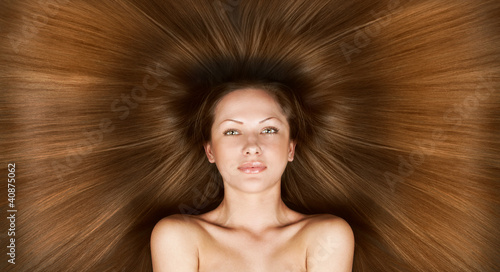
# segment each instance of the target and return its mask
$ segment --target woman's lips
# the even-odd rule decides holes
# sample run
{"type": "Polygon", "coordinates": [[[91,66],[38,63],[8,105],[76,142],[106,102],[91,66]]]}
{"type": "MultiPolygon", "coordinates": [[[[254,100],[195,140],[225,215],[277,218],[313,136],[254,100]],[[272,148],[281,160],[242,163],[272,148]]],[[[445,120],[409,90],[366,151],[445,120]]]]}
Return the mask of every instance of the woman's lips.
{"type": "Polygon", "coordinates": [[[263,171],[267,168],[262,162],[255,161],[253,162],[246,162],[239,166],[238,169],[244,173],[249,174],[255,174],[259,173],[263,171]]]}

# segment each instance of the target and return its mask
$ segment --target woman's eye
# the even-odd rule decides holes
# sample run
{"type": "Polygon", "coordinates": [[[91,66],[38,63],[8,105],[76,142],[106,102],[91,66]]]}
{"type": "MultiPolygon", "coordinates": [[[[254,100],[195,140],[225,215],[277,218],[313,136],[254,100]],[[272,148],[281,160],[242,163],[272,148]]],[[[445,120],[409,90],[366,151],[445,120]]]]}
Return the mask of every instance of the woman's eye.
{"type": "MultiPolygon", "coordinates": [[[[274,127],[269,127],[264,129],[263,129],[262,133],[265,134],[275,134],[280,130],[274,127]]],[[[240,132],[234,129],[229,129],[223,132],[223,134],[227,136],[240,135],[240,132]]]]}
{"type": "Polygon", "coordinates": [[[268,127],[270,128],[265,128],[263,131],[264,134],[274,134],[278,132],[279,130],[277,128],[273,127],[268,127]]]}
{"type": "Polygon", "coordinates": [[[222,134],[230,136],[232,135],[236,135],[240,134],[236,131],[237,130],[231,129],[227,130],[222,134]]]}

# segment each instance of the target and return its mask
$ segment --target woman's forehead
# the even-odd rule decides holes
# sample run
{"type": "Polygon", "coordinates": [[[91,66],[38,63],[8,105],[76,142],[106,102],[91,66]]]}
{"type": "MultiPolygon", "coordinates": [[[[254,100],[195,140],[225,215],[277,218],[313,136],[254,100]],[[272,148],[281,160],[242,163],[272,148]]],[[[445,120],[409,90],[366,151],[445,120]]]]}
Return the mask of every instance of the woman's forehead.
{"type": "Polygon", "coordinates": [[[232,92],[223,97],[215,109],[215,119],[239,119],[237,118],[250,119],[276,117],[281,120],[284,116],[280,106],[270,94],[261,89],[240,89],[232,92]]]}

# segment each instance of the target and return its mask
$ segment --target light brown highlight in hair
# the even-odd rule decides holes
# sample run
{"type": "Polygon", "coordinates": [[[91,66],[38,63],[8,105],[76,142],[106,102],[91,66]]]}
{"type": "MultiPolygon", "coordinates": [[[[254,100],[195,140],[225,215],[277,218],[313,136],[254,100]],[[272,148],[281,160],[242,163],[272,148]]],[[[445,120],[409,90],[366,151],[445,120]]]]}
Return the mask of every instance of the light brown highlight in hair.
{"type": "MultiPolygon", "coordinates": [[[[500,2],[492,0],[354,1],[313,0],[303,1],[199,1],[3,1],[0,5],[0,147],[1,177],[7,177],[6,163],[15,161],[17,182],[16,265],[0,262],[0,271],[151,271],[149,236],[157,220],[172,213],[199,213],[210,210],[220,202],[223,190],[219,175],[205,157],[200,120],[196,114],[211,91],[216,95],[237,83],[273,85],[291,97],[293,109],[306,123],[297,127],[298,143],[294,159],[283,175],[283,199],[291,208],[304,213],[331,213],[343,217],[353,227],[356,243],[353,271],[499,271],[499,262],[500,98],[500,2]]],[[[1,192],[6,192],[7,182],[1,182],[1,192]]],[[[7,197],[2,197],[0,203],[7,208],[7,197]]]]}

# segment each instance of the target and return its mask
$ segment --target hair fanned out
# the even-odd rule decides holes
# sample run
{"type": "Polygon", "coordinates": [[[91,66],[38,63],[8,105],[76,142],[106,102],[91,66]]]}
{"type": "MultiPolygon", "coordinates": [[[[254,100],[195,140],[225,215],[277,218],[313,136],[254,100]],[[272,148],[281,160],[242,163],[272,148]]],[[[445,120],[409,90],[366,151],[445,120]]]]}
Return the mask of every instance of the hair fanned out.
{"type": "MultiPolygon", "coordinates": [[[[222,84],[244,82],[278,83],[288,87],[299,100],[305,122],[294,158],[283,175],[283,200],[292,208],[305,213],[331,213],[344,217],[352,226],[356,240],[354,271],[499,271],[500,227],[499,193],[500,169],[500,3],[494,0],[474,1],[429,0],[353,1],[320,0],[278,1],[262,0],[106,1],[3,1],[0,5],[0,116],[1,178],[8,177],[7,163],[16,163],[16,265],[1,261],[0,271],[151,271],[149,236],[156,221],[172,213],[199,213],[210,210],[221,201],[223,190],[220,178],[205,158],[196,124],[196,113],[209,93],[222,84]]],[[[7,182],[0,182],[1,191],[7,196],[7,182]]],[[[1,197],[0,203],[7,208],[7,197],[1,197]]]]}

